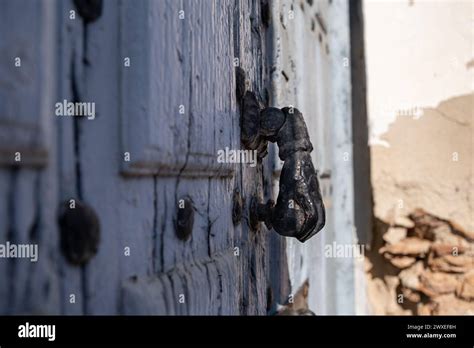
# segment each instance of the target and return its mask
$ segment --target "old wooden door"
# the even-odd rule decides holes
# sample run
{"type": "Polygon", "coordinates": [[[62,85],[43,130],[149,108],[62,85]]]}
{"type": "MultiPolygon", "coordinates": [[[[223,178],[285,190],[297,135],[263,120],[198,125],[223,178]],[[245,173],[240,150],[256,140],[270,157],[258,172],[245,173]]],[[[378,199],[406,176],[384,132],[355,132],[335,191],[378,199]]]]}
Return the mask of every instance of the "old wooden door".
{"type": "Polygon", "coordinates": [[[154,0],[54,1],[0,0],[0,226],[0,242],[38,244],[38,262],[19,259],[0,259],[0,313],[123,314],[271,314],[278,303],[285,303],[304,281],[310,279],[310,308],[319,313],[352,312],[353,264],[342,265],[346,272],[331,276],[337,264],[321,255],[324,245],[335,240],[350,240],[353,227],[351,165],[338,160],[351,150],[350,117],[348,90],[350,75],[340,62],[348,53],[347,2],[316,1],[204,0],[154,0]],[[321,177],[327,210],[327,227],[304,246],[267,230],[263,224],[256,230],[249,229],[249,208],[251,197],[276,199],[279,170],[275,147],[271,147],[270,155],[257,165],[218,161],[218,151],[240,150],[240,111],[236,96],[236,66],[246,71],[250,89],[255,91],[263,104],[279,106],[295,105],[304,113],[315,148],[312,158],[321,177]],[[63,204],[71,210],[71,202],[88,205],[96,214],[101,230],[96,254],[81,266],[69,263],[60,239],[64,232],[58,223],[63,204]],[[64,102],[87,103],[95,108],[94,117],[67,117],[55,114],[55,104],[64,102]]]}
{"type": "Polygon", "coordinates": [[[268,196],[271,192],[270,161],[254,167],[246,163],[218,163],[217,152],[222,149],[240,149],[239,113],[235,91],[235,66],[241,66],[247,73],[252,87],[265,99],[268,76],[265,17],[260,1],[207,0],[191,1],[103,1],[103,8],[89,8],[81,1],[15,1],[1,0],[0,25],[7,42],[2,41],[1,106],[2,131],[1,230],[1,240],[39,243],[39,259],[36,264],[21,260],[1,261],[0,308],[4,313],[127,314],[266,314],[273,302],[285,299],[272,297],[271,280],[277,285],[276,294],[281,293],[280,260],[270,258],[285,250],[263,226],[257,231],[249,231],[247,209],[251,195],[268,196]],[[69,265],[60,249],[57,216],[60,204],[73,200],[85,203],[95,211],[100,224],[101,236],[97,254],[83,266],[69,265]],[[95,118],[59,117],[54,114],[54,104],[62,101],[95,103],[95,118]],[[178,239],[176,229],[179,209],[190,205],[194,215],[191,234],[187,240],[178,239]],[[243,202],[243,216],[239,218],[239,196],[243,202]],[[15,56],[22,59],[21,67],[15,67],[15,56]],[[22,153],[21,161],[14,160],[17,152],[22,153]]]}

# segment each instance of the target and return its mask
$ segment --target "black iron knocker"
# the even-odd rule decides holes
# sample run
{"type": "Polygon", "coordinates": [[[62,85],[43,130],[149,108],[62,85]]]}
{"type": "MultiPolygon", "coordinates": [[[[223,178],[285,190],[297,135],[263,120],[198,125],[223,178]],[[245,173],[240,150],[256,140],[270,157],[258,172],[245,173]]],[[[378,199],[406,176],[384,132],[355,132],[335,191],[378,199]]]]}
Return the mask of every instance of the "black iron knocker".
{"type": "MultiPolygon", "coordinates": [[[[254,199],[250,209],[254,220],[263,221],[269,229],[273,228],[280,235],[296,238],[303,243],[321,230],[325,223],[325,210],[321,194],[316,170],[313,165],[310,153],[313,149],[303,116],[297,108],[287,107],[281,109],[273,107],[262,108],[254,92],[247,91],[243,95],[242,81],[238,81],[238,92],[241,102],[241,140],[246,149],[257,150],[260,158],[266,156],[268,141],[277,143],[279,150],[279,157],[284,163],[280,175],[279,192],[276,204],[271,199],[265,204],[260,203],[254,199]]],[[[238,79],[245,75],[242,70],[237,72],[238,79]]]]}

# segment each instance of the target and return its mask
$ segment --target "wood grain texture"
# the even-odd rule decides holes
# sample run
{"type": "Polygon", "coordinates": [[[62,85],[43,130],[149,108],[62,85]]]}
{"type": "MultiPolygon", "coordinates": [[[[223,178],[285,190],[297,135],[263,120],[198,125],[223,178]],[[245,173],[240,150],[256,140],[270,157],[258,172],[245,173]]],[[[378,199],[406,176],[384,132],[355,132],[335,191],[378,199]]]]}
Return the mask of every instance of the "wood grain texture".
{"type": "Polygon", "coordinates": [[[118,116],[120,95],[118,85],[118,74],[121,64],[120,56],[109,52],[117,52],[119,11],[115,3],[104,2],[103,13],[99,20],[82,29],[88,31],[83,50],[79,51],[79,57],[84,57],[89,63],[78,77],[82,81],[81,100],[96,102],[96,118],[93,120],[81,119],[77,125],[80,129],[79,145],[80,151],[78,159],[81,167],[82,199],[93,207],[99,217],[101,229],[101,240],[98,253],[85,268],[85,274],[83,287],[87,314],[101,314],[116,313],[120,300],[118,290],[122,275],[121,266],[133,262],[135,274],[147,274],[151,263],[151,231],[153,224],[153,178],[147,178],[143,180],[126,182],[117,173],[124,156],[120,151],[119,134],[120,121],[118,116]],[[130,256],[126,256],[124,247],[130,247],[130,256]]]}
{"type": "MultiPolygon", "coordinates": [[[[353,164],[351,160],[353,156],[351,94],[351,77],[350,66],[340,65],[346,59],[350,59],[349,1],[338,1],[333,4],[328,13],[328,17],[331,24],[328,35],[332,44],[332,54],[331,66],[332,76],[331,109],[333,113],[333,120],[331,128],[331,133],[333,153],[333,167],[332,176],[333,180],[334,232],[333,239],[340,244],[352,244],[357,243],[357,239],[354,220],[354,197],[353,164]],[[348,158],[347,162],[344,158],[348,158]]],[[[354,258],[331,259],[327,269],[336,275],[331,286],[335,289],[332,312],[343,314],[355,314],[356,306],[354,293],[357,286],[355,279],[356,264],[354,258]]]]}
{"type": "Polygon", "coordinates": [[[222,254],[217,254],[211,259],[204,259],[198,263],[188,263],[185,267],[179,266],[169,272],[153,277],[134,277],[124,282],[123,287],[123,302],[122,306],[124,314],[141,315],[151,314],[186,315],[223,315],[235,314],[238,309],[233,285],[236,281],[235,256],[230,252],[222,254]],[[181,302],[180,295],[184,295],[181,302]],[[196,289],[205,289],[202,292],[196,289]]]}
{"type": "MultiPolygon", "coordinates": [[[[272,2],[272,23],[274,48],[272,58],[272,104],[278,107],[292,106],[302,111],[314,149],[311,154],[313,163],[319,175],[331,172],[332,165],[331,161],[332,153],[331,139],[328,133],[332,116],[329,101],[331,91],[328,87],[330,83],[330,52],[325,48],[330,46],[327,35],[327,11],[329,4],[325,1],[316,1],[311,5],[305,3],[301,8],[298,1],[281,0],[272,2]]],[[[317,235],[303,244],[293,239],[286,240],[286,250],[291,288],[291,293],[295,294],[305,281],[309,279],[309,305],[314,312],[320,314],[326,313],[331,294],[327,290],[327,270],[323,250],[333,228],[331,197],[328,189],[326,193],[323,186],[332,184],[320,179],[326,212],[326,225],[317,235]]],[[[278,152],[275,148],[273,152],[276,165],[274,175],[274,192],[278,195],[279,179],[282,163],[277,156],[278,152]]],[[[287,296],[281,300],[288,301],[287,296]]]]}
{"type": "Polygon", "coordinates": [[[257,67],[265,62],[261,60],[263,40],[252,35],[250,17],[259,28],[258,2],[206,1],[192,1],[181,4],[177,2],[153,3],[152,20],[161,19],[162,30],[153,33],[163,36],[152,41],[153,71],[158,71],[158,78],[152,82],[152,94],[160,97],[153,100],[151,118],[146,121],[156,122],[154,141],[159,141],[161,149],[169,146],[171,157],[164,155],[155,160],[166,167],[181,166],[176,178],[164,178],[167,172],[156,172],[157,208],[156,249],[156,269],[161,272],[142,281],[127,281],[124,286],[124,313],[149,313],[150,309],[136,304],[149,302],[146,294],[155,286],[162,295],[151,304],[152,312],[174,314],[264,314],[266,310],[266,260],[264,256],[265,234],[254,235],[244,220],[234,228],[231,215],[233,190],[237,186],[248,199],[257,192],[261,169],[251,168],[246,165],[232,165],[233,178],[226,178],[216,161],[217,151],[226,147],[238,149],[240,145],[239,125],[235,89],[233,57],[238,57],[253,78],[256,89],[263,86],[263,74],[257,67]],[[176,238],[174,227],[179,200],[185,197],[191,198],[195,209],[194,227],[190,240],[182,242],[176,238]],[[185,19],[180,24],[177,15],[180,9],[184,10],[185,19]],[[185,104],[185,113],[180,115],[177,108],[185,104]],[[185,295],[185,303],[179,303],[179,295],[185,295]]]}
{"type": "Polygon", "coordinates": [[[27,258],[0,259],[1,292],[0,314],[30,314],[59,313],[59,286],[57,262],[57,230],[55,224],[55,218],[57,194],[56,165],[55,156],[54,99],[56,91],[55,69],[57,44],[55,35],[57,27],[56,17],[57,9],[55,2],[1,1],[0,28],[2,35],[0,69],[0,164],[5,166],[1,172],[1,191],[0,212],[1,216],[0,243],[30,244],[38,245],[38,261],[32,262],[27,258]],[[21,153],[21,161],[13,162],[13,154],[17,151],[21,153]],[[21,58],[21,66],[14,66],[16,57],[21,58]]]}
{"type": "MultiPolygon", "coordinates": [[[[274,48],[272,52],[272,104],[278,107],[291,105],[297,108],[303,113],[313,145],[312,160],[319,175],[326,212],[326,225],[316,236],[303,244],[291,239],[287,240],[287,250],[289,273],[292,293],[296,292],[308,278],[310,284],[308,302],[311,309],[318,314],[353,313],[355,307],[353,302],[355,285],[354,280],[354,264],[352,259],[329,259],[324,256],[324,248],[334,242],[341,244],[351,244],[356,242],[354,230],[353,193],[352,142],[350,95],[350,70],[349,11],[347,1],[314,1],[311,5],[307,2],[288,0],[277,0],[272,2],[271,10],[274,48]],[[343,59],[348,59],[345,65],[343,59]]],[[[274,188],[276,196],[278,189],[278,179],[281,168],[281,161],[276,157],[277,151],[273,150],[276,166],[274,188]]]]}
{"type": "Polygon", "coordinates": [[[171,1],[159,2],[153,1],[137,2],[124,0],[121,4],[120,49],[122,57],[130,57],[131,66],[120,70],[121,82],[122,149],[132,154],[132,160],[123,166],[125,174],[138,175],[205,176],[218,175],[231,176],[235,168],[232,164],[218,163],[215,159],[216,149],[228,146],[230,128],[225,126],[230,120],[228,97],[219,91],[229,91],[233,72],[231,46],[228,40],[230,31],[229,12],[232,7],[232,2],[198,1],[171,1]]]}
{"type": "MultiPolygon", "coordinates": [[[[40,246],[41,260],[36,266],[15,260],[0,260],[0,271],[7,271],[9,281],[1,283],[0,313],[30,312],[73,314],[236,314],[263,315],[288,295],[284,239],[267,230],[262,224],[257,231],[250,230],[248,212],[252,196],[264,201],[272,196],[273,158],[267,158],[254,168],[244,163],[217,163],[217,151],[225,148],[240,149],[240,113],[235,94],[234,58],[239,58],[239,63],[247,73],[251,87],[264,103],[269,85],[269,34],[262,23],[261,2],[257,0],[121,1],[105,0],[101,18],[86,24],[79,16],[69,19],[69,12],[75,9],[72,1],[46,2],[54,7],[56,20],[51,25],[56,34],[53,81],[54,88],[46,88],[53,101],[95,102],[96,119],[52,117],[52,104],[46,108],[48,116],[37,126],[50,131],[49,163],[40,170],[10,168],[0,171],[0,192],[8,195],[0,199],[0,217],[5,217],[6,232],[0,230],[0,243],[6,238],[22,241],[37,240],[40,246]],[[93,208],[100,220],[101,238],[98,252],[87,265],[80,267],[69,265],[59,251],[57,217],[59,203],[71,199],[82,200],[93,208]],[[184,197],[192,198],[195,214],[192,236],[186,241],[178,239],[175,231],[179,200],[184,197]],[[243,219],[234,225],[232,219],[232,194],[237,188],[243,198],[243,219]],[[124,57],[131,57],[131,67],[124,67],[124,57]],[[124,151],[131,152],[131,162],[124,161],[124,151]],[[276,300],[268,299],[271,291],[279,296],[276,300]],[[184,10],[185,19],[179,19],[179,10],[184,10]],[[184,105],[184,114],[179,113],[179,105],[184,105]]],[[[9,1],[13,15],[21,9],[9,1]]]]}
{"type": "MultiPolygon", "coordinates": [[[[10,216],[11,221],[10,230],[11,235],[10,242],[17,244],[27,244],[29,240],[29,232],[31,227],[34,223],[35,215],[35,201],[34,197],[35,175],[34,171],[28,170],[23,170],[15,172],[12,178],[12,190],[15,195],[10,216]]],[[[25,311],[26,293],[30,262],[26,259],[10,259],[13,281],[11,285],[14,290],[11,294],[9,305],[13,313],[25,311]]]]}
{"type": "Polygon", "coordinates": [[[0,44],[0,118],[0,165],[43,166],[47,163],[51,132],[47,120],[51,115],[52,94],[54,90],[54,31],[55,27],[54,12],[54,3],[50,1],[34,2],[1,0],[0,5],[0,32],[9,34],[4,36],[0,44]],[[22,157],[21,162],[15,162],[14,157],[16,152],[20,152],[22,157]]]}

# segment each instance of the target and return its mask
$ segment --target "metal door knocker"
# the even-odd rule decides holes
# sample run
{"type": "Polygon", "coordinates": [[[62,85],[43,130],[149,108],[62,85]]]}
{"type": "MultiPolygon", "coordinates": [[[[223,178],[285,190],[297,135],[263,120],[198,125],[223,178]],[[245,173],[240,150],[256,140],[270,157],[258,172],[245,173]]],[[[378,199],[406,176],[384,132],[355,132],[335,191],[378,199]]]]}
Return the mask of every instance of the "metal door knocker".
{"type": "MultiPolygon", "coordinates": [[[[321,230],[325,223],[325,210],[322,199],[316,170],[313,165],[310,153],[313,149],[303,116],[296,108],[287,107],[280,109],[273,107],[262,108],[253,92],[247,90],[241,99],[241,141],[247,149],[258,150],[261,158],[267,154],[267,145],[268,141],[277,143],[279,150],[279,158],[284,162],[280,177],[278,198],[276,204],[271,199],[265,204],[258,203],[254,198],[250,208],[255,220],[264,221],[268,229],[272,228],[281,235],[296,238],[303,243],[321,230]]],[[[242,93],[241,87],[238,93],[242,93]]]]}

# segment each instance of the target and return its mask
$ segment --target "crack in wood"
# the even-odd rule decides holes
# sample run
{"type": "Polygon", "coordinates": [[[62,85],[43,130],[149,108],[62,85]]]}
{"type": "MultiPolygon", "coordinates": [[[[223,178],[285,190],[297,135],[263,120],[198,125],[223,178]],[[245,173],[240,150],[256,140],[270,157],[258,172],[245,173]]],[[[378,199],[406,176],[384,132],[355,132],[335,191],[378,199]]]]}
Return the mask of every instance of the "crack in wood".
{"type": "MultiPolygon", "coordinates": [[[[82,179],[82,172],[80,160],[80,154],[81,150],[80,143],[80,135],[81,131],[78,117],[73,117],[73,140],[74,152],[75,174],[75,180],[76,194],[78,199],[83,200],[82,179]]],[[[71,85],[70,85],[72,97],[72,102],[77,103],[81,101],[78,89],[77,82],[76,69],[76,65],[75,50],[72,55],[71,68],[71,85]]]]}

